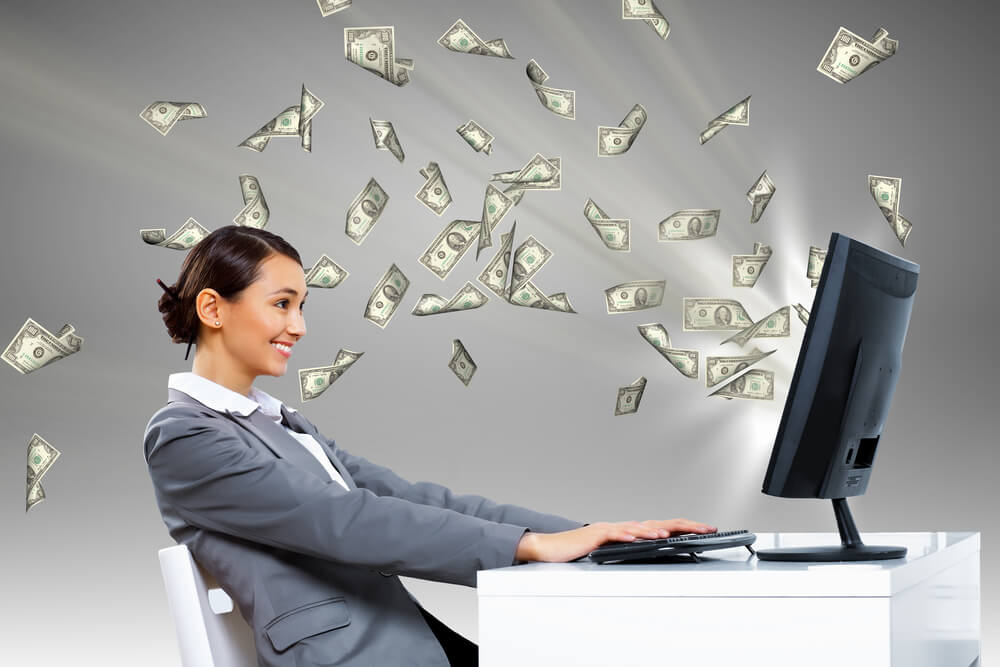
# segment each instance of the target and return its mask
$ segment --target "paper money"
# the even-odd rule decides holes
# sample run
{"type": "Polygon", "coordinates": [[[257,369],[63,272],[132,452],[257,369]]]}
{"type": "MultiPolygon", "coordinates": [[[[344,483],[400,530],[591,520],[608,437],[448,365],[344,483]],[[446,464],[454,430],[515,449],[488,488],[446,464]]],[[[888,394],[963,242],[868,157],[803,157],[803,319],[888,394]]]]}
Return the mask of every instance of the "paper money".
{"type": "Polygon", "coordinates": [[[457,133],[476,151],[489,155],[492,150],[492,143],[494,136],[487,131],[475,121],[470,119],[470,120],[456,129],[457,133]]]}
{"type": "Polygon", "coordinates": [[[379,218],[388,202],[389,197],[373,177],[369,181],[364,188],[352,202],[347,212],[345,228],[346,235],[359,246],[363,242],[379,218]]]}
{"type": "Polygon", "coordinates": [[[773,354],[777,350],[772,350],[765,352],[756,347],[749,354],[734,356],[709,356],[706,360],[706,387],[710,387],[734,377],[746,368],[773,354]]]}
{"type": "Polygon", "coordinates": [[[453,339],[453,354],[448,366],[463,384],[467,386],[477,369],[477,366],[468,353],[466,349],[459,339],[453,339]]]}
{"type": "Polygon", "coordinates": [[[186,250],[191,248],[207,236],[210,232],[193,218],[189,217],[187,221],[174,233],[167,237],[165,228],[151,229],[139,229],[140,235],[144,243],[172,249],[186,250]]]}
{"type": "Polygon", "coordinates": [[[641,19],[648,25],[664,40],[668,37],[670,29],[670,25],[657,8],[652,0],[622,0],[622,19],[641,19]]]}
{"type": "Polygon", "coordinates": [[[809,253],[806,276],[811,282],[811,287],[816,287],[821,276],[822,270],[826,255],[827,250],[814,246],[809,246],[809,253]]]}
{"type": "Polygon", "coordinates": [[[617,127],[607,126],[598,126],[598,155],[602,157],[622,154],[628,151],[647,119],[647,113],[644,107],[637,103],[631,109],[617,127]]]}
{"type": "Polygon", "coordinates": [[[699,136],[700,143],[703,144],[714,136],[728,125],[749,126],[749,104],[751,96],[748,96],[709,122],[708,126],[699,136]]]}
{"type": "Polygon", "coordinates": [[[269,218],[269,209],[265,200],[257,177],[247,174],[240,174],[239,181],[243,198],[244,206],[234,218],[233,223],[237,225],[248,226],[263,229],[266,225],[269,218]]]}
{"type": "Polygon", "coordinates": [[[313,117],[322,109],[325,103],[310,92],[303,83],[299,104],[288,107],[238,145],[259,152],[264,150],[268,144],[270,139],[276,137],[299,137],[304,150],[311,153],[311,126],[313,117]]]}
{"type": "Polygon", "coordinates": [[[470,282],[466,282],[456,295],[450,299],[445,299],[435,294],[423,294],[411,312],[414,315],[422,316],[469,310],[482,307],[490,298],[470,282]]]}
{"type": "Polygon", "coordinates": [[[671,346],[669,335],[662,323],[641,324],[637,328],[641,336],[648,342],[679,371],[688,378],[697,379],[699,372],[699,352],[695,350],[678,349],[671,346]]]}
{"type": "Polygon", "coordinates": [[[514,254],[511,269],[511,291],[518,289],[527,282],[549,261],[553,253],[536,239],[532,234],[518,247],[514,254]]]}
{"type": "Polygon", "coordinates": [[[157,101],[152,103],[140,112],[140,117],[162,135],[166,136],[178,121],[206,117],[207,115],[202,105],[194,102],[179,102],[157,101]]]}
{"type": "Polygon", "coordinates": [[[33,433],[27,447],[26,512],[32,507],[45,499],[46,495],[41,485],[41,479],[62,453],[36,433],[33,433]]]}
{"type": "Polygon", "coordinates": [[[533,59],[528,62],[526,70],[529,79],[543,107],[564,118],[575,119],[575,90],[559,89],[543,85],[548,76],[537,62],[533,59]]]}
{"type": "Polygon", "coordinates": [[[452,198],[445,182],[438,163],[430,161],[426,167],[420,169],[420,174],[427,180],[414,196],[419,201],[435,214],[440,217],[452,202],[452,198]]]}
{"type": "Polygon", "coordinates": [[[644,390],[647,381],[644,376],[641,376],[631,384],[618,389],[615,410],[615,416],[635,413],[638,409],[644,390]]]}
{"type": "Polygon", "coordinates": [[[442,280],[446,279],[457,263],[467,251],[479,233],[482,221],[476,220],[455,220],[444,227],[419,258],[418,261],[430,270],[442,280]]]}
{"type": "Polygon", "coordinates": [[[316,0],[323,17],[326,17],[332,14],[350,7],[352,3],[352,0],[316,0]]]}
{"type": "Polygon", "coordinates": [[[767,400],[774,400],[774,372],[769,370],[751,369],[740,375],[710,394],[708,396],[721,396],[729,399],[733,398],[767,400]]]}
{"type": "Polygon", "coordinates": [[[721,343],[734,342],[742,347],[753,337],[786,337],[790,335],[790,313],[788,305],[780,308],[758,321],[747,326],[721,343]]]}
{"type": "Polygon", "coordinates": [[[899,212],[900,200],[901,178],[873,175],[869,175],[868,180],[871,193],[889,225],[903,246],[911,231],[913,225],[899,212]]]}
{"type": "Polygon", "coordinates": [[[374,26],[344,28],[345,59],[397,86],[403,86],[409,82],[409,71],[413,69],[412,60],[396,58],[394,35],[394,26],[374,26]]]}
{"type": "Polygon", "coordinates": [[[758,222],[766,207],[773,196],[776,188],[765,170],[747,192],[747,198],[752,206],[751,216],[750,220],[751,224],[758,222]]]}
{"type": "Polygon", "coordinates": [[[323,393],[365,353],[355,352],[342,348],[338,352],[333,363],[327,366],[300,369],[298,373],[300,396],[302,402],[314,399],[323,393]]]}
{"type": "Polygon", "coordinates": [[[512,226],[510,232],[501,235],[501,242],[500,247],[495,256],[490,261],[477,279],[495,294],[500,299],[508,300],[509,295],[506,287],[512,256],[513,237],[516,226],[516,220],[512,226]]]}
{"type": "Polygon", "coordinates": [[[399,162],[403,162],[405,157],[404,153],[396,133],[391,122],[382,120],[374,120],[370,118],[370,122],[373,134],[376,149],[383,150],[387,150],[393,154],[399,162]]]}
{"type": "Polygon", "coordinates": [[[84,339],[74,333],[74,327],[67,322],[58,333],[54,334],[29,317],[22,326],[3,352],[3,360],[23,374],[28,374],[80,350],[84,339]]]}
{"type": "Polygon", "coordinates": [[[617,251],[630,252],[630,219],[611,219],[592,199],[588,198],[583,213],[598,236],[607,248],[617,251]]]}
{"type": "Polygon", "coordinates": [[[557,157],[546,158],[537,153],[519,170],[492,174],[491,181],[498,181],[509,184],[504,191],[513,201],[515,205],[520,202],[525,190],[531,189],[561,190],[561,158],[557,157]]]}
{"type": "Polygon", "coordinates": [[[809,315],[810,315],[809,311],[802,306],[801,303],[792,304],[804,326],[808,324],[809,315]]]}
{"type": "Polygon", "coordinates": [[[529,281],[510,293],[508,301],[513,305],[567,313],[576,313],[564,292],[556,293],[546,296],[533,282],[529,281]]]}
{"type": "Polygon", "coordinates": [[[717,232],[721,209],[687,209],[677,211],[666,218],[659,223],[658,242],[668,241],[695,240],[714,236],[717,232]]]}
{"type": "Polygon", "coordinates": [[[347,270],[337,264],[334,260],[324,253],[311,268],[305,270],[305,282],[308,288],[310,286],[321,288],[333,288],[340,284],[350,274],[347,270]]]}
{"type": "Polygon", "coordinates": [[[682,306],[683,318],[683,331],[710,331],[741,330],[753,324],[753,320],[749,316],[739,301],[731,299],[713,298],[684,297],[682,306]]]}
{"type": "Polygon", "coordinates": [[[448,49],[456,52],[513,59],[503,39],[499,38],[487,41],[482,39],[460,18],[437,40],[439,44],[448,49]]]}
{"type": "Polygon", "coordinates": [[[492,247],[492,232],[507,213],[514,205],[514,201],[508,197],[490,182],[486,188],[480,226],[480,232],[478,237],[476,257],[477,261],[482,250],[487,247],[492,247]]]}
{"type": "Polygon", "coordinates": [[[398,308],[409,286],[410,282],[398,267],[393,263],[378,282],[371,294],[364,313],[364,318],[384,329],[398,308]]]}
{"type": "Polygon", "coordinates": [[[771,247],[755,241],[752,255],[732,255],[732,268],[733,272],[732,285],[736,287],[753,287],[772,254],[771,247]]]}
{"type": "Polygon", "coordinates": [[[640,280],[622,283],[611,287],[605,290],[607,313],[612,314],[636,311],[661,306],[666,280],[640,280]]]}
{"type": "Polygon", "coordinates": [[[897,49],[898,41],[888,38],[888,32],[883,28],[879,28],[870,41],[865,39],[841,26],[838,30],[817,67],[817,71],[842,84],[856,77],[892,56],[897,49]]]}

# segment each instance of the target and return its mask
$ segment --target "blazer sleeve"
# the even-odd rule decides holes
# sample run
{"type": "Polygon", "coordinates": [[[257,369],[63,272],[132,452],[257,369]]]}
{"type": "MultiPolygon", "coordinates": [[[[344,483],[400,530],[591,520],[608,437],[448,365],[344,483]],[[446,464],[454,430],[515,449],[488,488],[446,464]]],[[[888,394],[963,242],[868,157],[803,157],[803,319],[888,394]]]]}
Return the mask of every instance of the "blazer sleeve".
{"type": "MultiPolygon", "coordinates": [[[[376,493],[366,488],[347,490],[337,483],[328,483],[284,460],[247,445],[236,426],[217,416],[183,414],[175,409],[171,413],[154,415],[147,427],[144,443],[146,461],[159,501],[170,505],[179,516],[194,526],[315,557],[420,578],[476,587],[476,571],[513,565],[517,546],[528,526],[505,522],[497,522],[449,509],[376,493]]],[[[497,516],[517,516],[502,510],[497,516]]]]}

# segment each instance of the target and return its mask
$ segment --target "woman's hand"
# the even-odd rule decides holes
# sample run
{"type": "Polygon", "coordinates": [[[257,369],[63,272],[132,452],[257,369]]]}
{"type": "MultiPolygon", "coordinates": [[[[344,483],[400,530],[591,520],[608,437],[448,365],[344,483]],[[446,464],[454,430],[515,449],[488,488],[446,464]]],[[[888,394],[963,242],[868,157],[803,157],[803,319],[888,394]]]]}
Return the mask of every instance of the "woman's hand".
{"type": "Polygon", "coordinates": [[[556,533],[542,533],[526,532],[517,546],[516,561],[569,562],[587,554],[603,544],[614,541],[632,541],[638,538],[651,539],[662,538],[685,533],[707,533],[716,532],[717,528],[706,524],[679,518],[677,519],[594,523],[577,529],[556,533]]]}

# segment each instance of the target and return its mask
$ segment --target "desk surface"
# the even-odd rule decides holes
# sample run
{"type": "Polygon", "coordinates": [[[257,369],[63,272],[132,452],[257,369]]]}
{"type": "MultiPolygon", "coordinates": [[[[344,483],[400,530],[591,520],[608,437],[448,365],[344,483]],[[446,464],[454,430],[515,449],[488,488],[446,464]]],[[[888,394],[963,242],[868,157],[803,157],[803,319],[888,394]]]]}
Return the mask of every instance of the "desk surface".
{"type": "MultiPolygon", "coordinates": [[[[477,596],[520,596],[761,597],[889,597],[980,552],[980,532],[907,532],[903,533],[861,533],[865,544],[906,546],[908,552],[904,558],[854,563],[823,563],[760,561],[744,547],[707,552],[699,556],[702,562],[642,564],[597,564],[587,559],[566,563],[530,563],[478,572],[477,596]]],[[[838,533],[783,533],[758,533],[754,548],[840,544],[838,533]]]]}

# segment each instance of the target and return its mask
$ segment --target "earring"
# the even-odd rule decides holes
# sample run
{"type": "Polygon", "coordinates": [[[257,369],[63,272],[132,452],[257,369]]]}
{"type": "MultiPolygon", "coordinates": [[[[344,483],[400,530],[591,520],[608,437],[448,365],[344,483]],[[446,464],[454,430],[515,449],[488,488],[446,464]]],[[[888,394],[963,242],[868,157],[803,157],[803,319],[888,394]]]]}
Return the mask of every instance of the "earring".
{"type": "Polygon", "coordinates": [[[220,326],[220,322],[219,321],[215,321],[215,325],[218,326],[220,326]]]}

